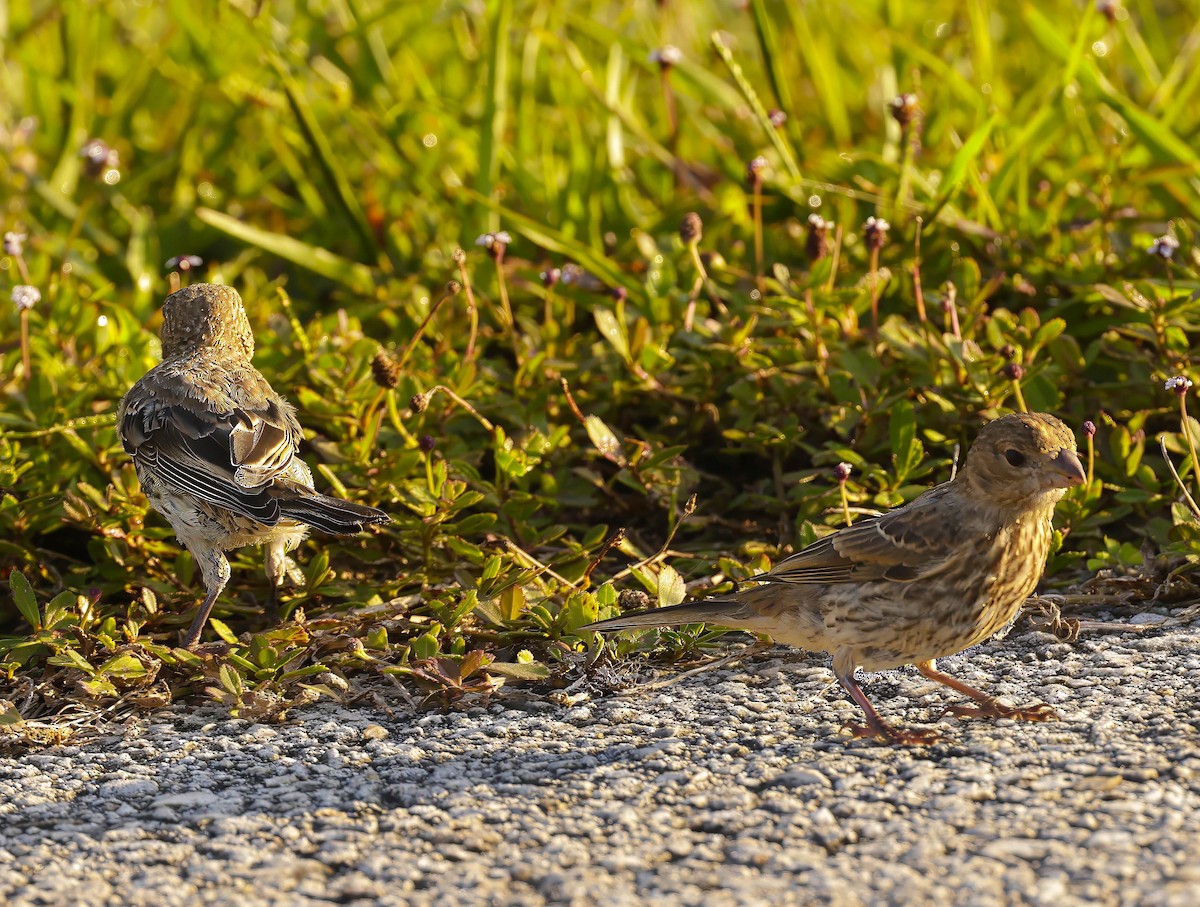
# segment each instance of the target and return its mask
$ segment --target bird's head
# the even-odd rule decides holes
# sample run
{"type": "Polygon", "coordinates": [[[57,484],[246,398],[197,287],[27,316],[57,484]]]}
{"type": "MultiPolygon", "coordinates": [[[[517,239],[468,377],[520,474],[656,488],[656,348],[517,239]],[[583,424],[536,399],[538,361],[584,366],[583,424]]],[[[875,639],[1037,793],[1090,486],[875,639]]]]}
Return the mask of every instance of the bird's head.
{"type": "Polygon", "coordinates": [[[223,352],[250,357],[254,350],[254,340],[242,300],[237,291],[230,287],[210,284],[197,284],[180,289],[168,296],[163,307],[164,320],[161,335],[164,360],[203,351],[223,352]]]}
{"type": "Polygon", "coordinates": [[[1076,452],[1075,437],[1063,422],[1051,415],[1042,413],[1015,413],[996,419],[982,428],[970,449],[960,477],[980,499],[1003,506],[1022,507],[1052,506],[1063,497],[1067,488],[1086,482],[1086,473],[1076,452]]]}

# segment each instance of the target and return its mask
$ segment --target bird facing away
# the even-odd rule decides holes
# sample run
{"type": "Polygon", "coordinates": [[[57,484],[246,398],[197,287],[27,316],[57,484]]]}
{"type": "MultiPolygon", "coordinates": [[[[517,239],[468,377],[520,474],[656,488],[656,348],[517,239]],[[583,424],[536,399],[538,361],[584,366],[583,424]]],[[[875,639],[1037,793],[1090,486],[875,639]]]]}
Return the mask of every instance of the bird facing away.
{"type": "Polygon", "coordinates": [[[849,726],[853,736],[878,737],[893,743],[928,744],[938,739],[933,731],[897,729],[883,720],[854,677],[857,666],[875,672],[914,663],[922,674],[979,702],[979,706],[951,708],[952,715],[1047,720],[1057,717],[1049,706],[1010,707],[936,669],[935,658],[952,655],[989,638],[1011,621],[1041,577],[1051,542],[1053,509],[1068,488],[1087,481],[1072,434],[1059,419],[1043,413],[1017,413],[1000,418],[982,427],[959,474],[901,507],[842,529],[804,548],[754,579],[760,584],[726,596],[625,615],[584,628],[600,631],[706,623],[767,634],[779,642],[832,655],[836,679],[866,715],[866,724],[849,726]]]}
{"type": "Polygon", "coordinates": [[[139,380],[123,398],[116,420],[124,449],[132,456],[141,485],[150,502],[167,520],[199,566],[207,593],[183,641],[189,649],[197,643],[217,598],[230,578],[230,566],[223,552],[250,545],[264,547],[266,572],[272,588],[272,606],[286,575],[298,579],[299,570],[288,554],[304,539],[309,527],[334,535],[352,535],[367,526],[391,521],[383,511],[315,492],[310,469],[297,454],[302,432],[293,408],[251,363],[255,342],[240,294],[228,287],[200,283],[174,292],[163,303],[162,362],[139,380]]]}

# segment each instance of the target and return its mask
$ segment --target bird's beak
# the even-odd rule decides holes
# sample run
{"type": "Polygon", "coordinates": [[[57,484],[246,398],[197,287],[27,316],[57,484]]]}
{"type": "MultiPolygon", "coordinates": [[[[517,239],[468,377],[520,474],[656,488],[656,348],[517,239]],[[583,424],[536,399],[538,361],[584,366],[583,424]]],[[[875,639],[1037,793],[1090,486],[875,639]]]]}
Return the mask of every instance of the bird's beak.
{"type": "Polygon", "coordinates": [[[1086,473],[1079,458],[1075,452],[1064,448],[1054,459],[1050,461],[1051,475],[1053,487],[1066,488],[1085,484],[1087,480],[1086,473]]]}

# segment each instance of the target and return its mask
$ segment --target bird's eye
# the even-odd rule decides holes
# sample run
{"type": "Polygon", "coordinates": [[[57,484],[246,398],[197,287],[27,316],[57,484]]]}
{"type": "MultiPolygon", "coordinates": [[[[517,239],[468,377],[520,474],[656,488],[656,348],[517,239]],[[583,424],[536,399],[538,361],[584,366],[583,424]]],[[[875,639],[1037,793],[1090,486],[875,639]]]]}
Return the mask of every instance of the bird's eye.
{"type": "Polygon", "coordinates": [[[1012,467],[1020,467],[1026,464],[1026,458],[1024,454],[1015,449],[1009,449],[1003,454],[1006,460],[1012,467]]]}

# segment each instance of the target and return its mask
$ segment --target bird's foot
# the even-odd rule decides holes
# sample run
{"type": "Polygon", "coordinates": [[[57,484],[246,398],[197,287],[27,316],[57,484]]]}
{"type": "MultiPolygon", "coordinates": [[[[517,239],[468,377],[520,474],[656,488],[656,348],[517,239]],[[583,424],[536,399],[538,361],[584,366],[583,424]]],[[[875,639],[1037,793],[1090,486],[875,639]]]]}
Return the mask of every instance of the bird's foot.
{"type": "Polygon", "coordinates": [[[930,746],[940,741],[941,735],[932,729],[916,728],[911,729],[897,728],[883,722],[860,725],[849,723],[844,726],[853,738],[874,738],[893,745],[908,746],[930,746]]]}
{"type": "Polygon", "coordinates": [[[1038,703],[1028,706],[1007,706],[994,699],[988,699],[977,706],[963,705],[948,707],[943,714],[947,714],[961,718],[1007,718],[1024,721],[1040,722],[1057,720],[1059,716],[1052,706],[1042,703],[1038,703]]]}

